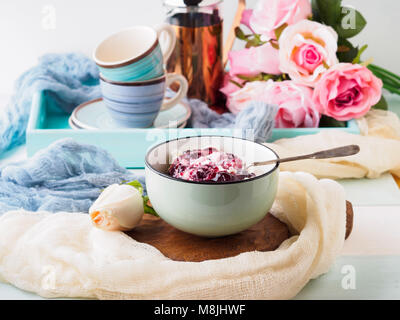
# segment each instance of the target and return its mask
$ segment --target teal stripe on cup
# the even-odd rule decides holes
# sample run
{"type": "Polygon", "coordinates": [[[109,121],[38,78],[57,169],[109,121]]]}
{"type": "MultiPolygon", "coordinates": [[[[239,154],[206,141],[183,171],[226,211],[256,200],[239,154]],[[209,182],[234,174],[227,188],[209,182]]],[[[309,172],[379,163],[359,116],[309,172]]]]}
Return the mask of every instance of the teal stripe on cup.
{"type": "Polygon", "coordinates": [[[163,59],[161,49],[159,45],[157,45],[156,49],[147,56],[140,60],[132,64],[117,68],[109,68],[99,67],[101,74],[106,78],[112,81],[124,82],[137,81],[144,81],[149,80],[160,77],[164,74],[163,59]]]}
{"type": "Polygon", "coordinates": [[[174,29],[166,23],[153,28],[145,26],[136,26],[116,33],[103,40],[96,48],[93,54],[93,57],[103,77],[110,81],[119,82],[129,82],[146,81],[158,78],[164,75],[164,67],[171,54],[175,47],[176,41],[176,35],[174,29]],[[159,38],[162,33],[166,33],[167,37],[162,49],[159,42],[159,38]]]}

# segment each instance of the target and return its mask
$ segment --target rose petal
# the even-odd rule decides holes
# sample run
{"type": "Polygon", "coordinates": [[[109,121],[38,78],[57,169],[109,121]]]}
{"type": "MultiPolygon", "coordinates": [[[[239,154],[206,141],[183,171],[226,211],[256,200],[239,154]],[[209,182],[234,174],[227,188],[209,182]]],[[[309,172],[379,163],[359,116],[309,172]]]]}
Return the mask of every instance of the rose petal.
{"type": "Polygon", "coordinates": [[[254,32],[250,25],[250,21],[251,17],[253,14],[253,10],[251,9],[247,9],[242,12],[241,22],[239,22],[249,28],[252,32],[254,32]]]}
{"type": "Polygon", "coordinates": [[[319,113],[315,106],[313,99],[313,89],[296,83],[292,81],[274,82],[271,80],[266,82],[257,81],[247,83],[244,88],[237,91],[230,95],[228,106],[229,110],[235,114],[248,107],[251,101],[256,100],[278,105],[279,109],[275,119],[275,127],[280,128],[311,127],[318,127],[320,118],[319,113]]]}
{"type": "Polygon", "coordinates": [[[287,27],[282,33],[279,40],[279,44],[280,48],[279,53],[280,68],[283,73],[288,73],[291,79],[304,85],[314,87],[326,70],[328,65],[330,68],[339,62],[336,55],[338,35],[332,28],[314,21],[306,20],[301,21],[287,27]],[[304,63],[304,60],[300,59],[298,54],[307,49],[314,48],[314,54],[319,57],[314,65],[308,65],[304,63]]]}
{"type": "Polygon", "coordinates": [[[332,67],[325,73],[317,84],[314,91],[313,97],[316,107],[320,112],[337,120],[344,121],[364,116],[370,109],[374,105],[379,102],[382,94],[382,81],[373,75],[369,69],[360,65],[355,65],[348,63],[341,63],[332,67]],[[339,104],[339,100],[344,101],[339,104]]]}
{"type": "Polygon", "coordinates": [[[241,50],[233,51],[229,52],[230,70],[230,76],[233,77],[237,75],[255,76],[263,72],[264,73],[277,75],[282,73],[279,68],[279,55],[278,50],[272,47],[270,43],[264,45],[257,47],[246,48],[241,50]]]}

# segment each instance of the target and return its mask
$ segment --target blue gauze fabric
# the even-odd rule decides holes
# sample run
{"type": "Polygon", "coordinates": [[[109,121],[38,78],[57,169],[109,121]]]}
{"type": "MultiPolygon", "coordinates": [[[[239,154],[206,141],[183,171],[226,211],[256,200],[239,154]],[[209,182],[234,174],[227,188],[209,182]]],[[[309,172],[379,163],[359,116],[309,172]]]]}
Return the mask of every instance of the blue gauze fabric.
{"type": "Polygon", "coordinates": [[[67,112],[71,112],[78,105],[84,102],[100,97],[101,93],[98,84],[99,72],[94,62],[83,54],[75,53],[70,53],[66,54],[47,54],[40,58],[38,65],[24,73],[15,83],[14,95],[4,111],[0,116],[0,154],[4,151],[24,142],[27,125],[32,102],[32,98],[35,93],[42,90],[48,91],[49,96],[53,99],[60,108],[67,112]]]}
{"type": "Polygon", "coordinates": [[[23,209],[34,211],[42,210],[52,212],[64,211],[69,212],[87,212],[93,201],[97,199],[102,189],[112,184],[127,181],[139,180],[145,188],[144,177],[136,175],[121,167],[117,163],[107,151],[92,145],[80,144],[69,138],[56,142],[27,160],[19,163],[0,168],[0,215],[10,210],[23,209]]]}
{"type": "Polygon", "coordinates": [[[188,100],[192,108],[191,126],[194,128],[231,128],[243,130],[242,137],[253,138],[257,142],[264,143],[270,139],[275,122],[275,117],[278,111],[278,106],[258,101],[254,101],[250,102],[249,106],[236,115],[230,113],[226,113],[221,115],[209,108],[206,103],[195,99],[188,100]]]}

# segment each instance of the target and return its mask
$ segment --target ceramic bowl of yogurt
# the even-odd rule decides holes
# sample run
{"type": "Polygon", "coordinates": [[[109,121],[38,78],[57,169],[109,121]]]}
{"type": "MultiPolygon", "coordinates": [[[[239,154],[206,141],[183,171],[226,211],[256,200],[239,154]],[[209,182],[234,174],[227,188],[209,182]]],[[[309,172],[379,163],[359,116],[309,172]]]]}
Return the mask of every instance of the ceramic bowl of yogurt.
{"type": "Polygon", "coordinates": [[[249,228],[263,219],[271,208],[277,192],[279,171],[279,163],[271,165],[247,169],[247,165],[255,162],[273,159],[279,159],[277,154],[271,149],[266,146],[249,140],[231,137],[213,136],[196,136],[172,140],[153,146],[147,153],[145,160],[145,169],[147,193],[154,208],[162,219],[179,230],[204,237],[219,237],[238,233],[249,228]]]}

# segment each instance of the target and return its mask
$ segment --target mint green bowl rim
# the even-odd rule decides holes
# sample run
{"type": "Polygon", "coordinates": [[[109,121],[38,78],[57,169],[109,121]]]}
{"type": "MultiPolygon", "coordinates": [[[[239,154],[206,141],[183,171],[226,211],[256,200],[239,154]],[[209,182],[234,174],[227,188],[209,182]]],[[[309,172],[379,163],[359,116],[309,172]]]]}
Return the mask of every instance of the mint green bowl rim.
{"type": "Polygon", "coordinates": [[[145,159],[145,167],[146,167],[153,172],[165,178],[175,181],[192,184],[199,185],[213,185],[213,186],[234,184],[245,183],[257,180],[265,177],[269,175],[278,169],[280,164],[280,158],[278,154],[274,150],[267,146],[261,143],[256,142],[248,139],[236,137],[229,136],[215,135],[198,135],[192,136],[183,137],[172,139],[156,144],[149,149],[146,154],[145,159]],[[168,175],[153,168],[150,164],[148,160],[149,154],[155,149],[160,146],[168,143],[174,141],[189,139],[198,138],[205,138],[207,137],[218,137],[226,139],[239,140],[247,141],[261,146],[270,150],[276,157],[277,161],[275,166],[267,172],[249,179],[235,181],[225,182],[207,182],[209,181],[202,182],[190,181],[182,179],[175,178],[168,175]]]}

